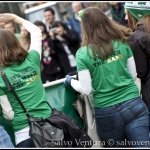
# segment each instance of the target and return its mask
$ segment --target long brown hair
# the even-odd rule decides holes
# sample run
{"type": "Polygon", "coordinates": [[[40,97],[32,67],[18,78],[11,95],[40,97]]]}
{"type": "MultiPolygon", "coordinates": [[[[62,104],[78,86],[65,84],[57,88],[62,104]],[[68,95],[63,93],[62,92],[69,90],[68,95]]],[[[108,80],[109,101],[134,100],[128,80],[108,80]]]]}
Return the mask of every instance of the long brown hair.
{"type": "Polygon", "coordinates": [[[128,20],[128,24],[130,28],[134,30],[135,29],[140,25],[143,25],[144,29],[144,31],[150,35],[150,15],[146,15],[141,18],[142,19],[137,20],[132,16],[134,15],[131,15],[127,10],[128,20]]]}
{"type": "Polygon", "coordinates": [[[94,7],[90,7],[85,9],[83,14],[81,23],[82,37],[82,46],[88,46],[90,45],[92,47],[93,55],[102,59],[105,59],[113,54],[114,50],[113,51],[113,46],[112,41],[115,40],[120,40],[126,42],[128,39],[129,34],[130,36],[130,30],[127,28],[120,25],[115,22],[110,20],[99,8],[94,7]],[[98,53],[98,57],[97,55],[98,53]]]}
{"type": "Polygon", "coordinates": [[[128,21],[128,25],[133,31],[135,29],[137,24],[137,20],[127,11],[128,21]]]}
{"type": "Polygon", "coordinates": [[[18,40],[15,36],[14,34],[9,31],[1,29],[0,30],[0,67],[6,67],[12,64],[17,63],[22,63],[25,59],[28,53],[23,49],[21,47],[18,40]]]}
{"type": "Polygon", "coordinates": [[[142,24],[144,27],[145,32],[149,34],[150,34],[150,15],[146,15],[144,16],[137,22],[137,26],[140,24],[142,24]]]}

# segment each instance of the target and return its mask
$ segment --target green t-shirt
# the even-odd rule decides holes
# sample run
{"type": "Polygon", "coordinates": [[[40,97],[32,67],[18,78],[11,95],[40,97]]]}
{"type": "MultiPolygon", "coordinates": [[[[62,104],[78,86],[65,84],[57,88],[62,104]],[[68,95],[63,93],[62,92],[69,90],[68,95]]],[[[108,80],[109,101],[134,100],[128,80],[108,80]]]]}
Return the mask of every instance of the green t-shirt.
{"type": "MultiPolygon", "coordinates": [[[[45,102],[47,101],[44,87],[43,86],[40,77],[40,57],[37,51],[31,50],[29,52],[27,57],[23,63],[19,65],[15,64],[11,65],[8,67],[4,68],[4,70],[8,78],[12,85],[15,89],[19,97],[23,103],[25,107],[29,112],[29,114],[33,115],[35,117],[40,117],[45,118],[51,115],[51,110],[47,103],[45,102]]],[[[0,77],[0,96],[5,95],[7,95],[11,105],[15,114],[14,118],[12,122],[14,130],[15,131],[17,131],[24,128],[28,126],[27,118],[24,112],[18,102],[13,95],[12,92],[6,92],[6,87],[2,79],[2,77],[0,77]]]]}
{"type": "Polygon", "coordinates": [[[115,41],[117,42],[113,42],[113,46],[115,53],[114,55],[103,61],[102,60],[98,58],[94,58],[93,55],[91,47],[89,46],[82,47],[77,51],[76,56],[77,70],[80,71],[87,69],[91,72],[90,73],[92,79],[93,95],[94,103],[95,107],[102,107],[100,108],[111,106],[133,98],[135,98],[139,96],[139,92],[137,87],[134,82],[131,75],[128,71],[127,66],[127,59],[131,57],[133,55],[130,48],[127,44],[123,43],[120,41],[115,41]]]}

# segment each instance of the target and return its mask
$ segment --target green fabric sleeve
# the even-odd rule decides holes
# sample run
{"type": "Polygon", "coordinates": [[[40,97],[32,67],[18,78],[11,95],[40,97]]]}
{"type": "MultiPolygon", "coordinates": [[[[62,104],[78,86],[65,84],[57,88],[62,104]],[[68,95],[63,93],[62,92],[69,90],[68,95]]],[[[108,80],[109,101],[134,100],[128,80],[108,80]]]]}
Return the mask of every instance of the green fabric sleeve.
{"type": "Polygon", "coordinates": [[[84,60],[84,58],[81,51],[83,49],[81,49],[77,51],[76,56],[77,70],[78,72],[83,70],[88,69],[84,60]]]}

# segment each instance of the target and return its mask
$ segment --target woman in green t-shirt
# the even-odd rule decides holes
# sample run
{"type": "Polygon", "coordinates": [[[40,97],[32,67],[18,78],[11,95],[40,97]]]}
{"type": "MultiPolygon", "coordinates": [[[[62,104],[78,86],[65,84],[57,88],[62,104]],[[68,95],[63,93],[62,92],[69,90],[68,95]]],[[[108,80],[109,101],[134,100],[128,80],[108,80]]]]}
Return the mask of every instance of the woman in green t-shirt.
{"type": "MultiPolygon", "coordinates": [[[[0,66],[4,71],[16,92],[30,115],[37,117],[48,118],[51,114],[51,110],[47,103],[46,104],[47,98],[46,100],[45,90],[42,84],[40,76],[40,65],[42,37],[41,30],[36,26],[32,23],[14,14],[5,13],[7,14],[0,14],[0,25],[8,21],[12,21],[22,26],[30,33],[31,39],[30,47],[28,51],[27,51],[22,48],[14,34],[9,31],[5,30],[0,30],[0,66]]],[[[28,122],[27,117],[22,108],[11,92],[7,91],[7,89],[1,76],[0,79],[0,98],[5,104],[9,101],[11,105],[14,112],[14,118],[12,121],[15,136],[15,140],[17,147],[35,147],[29,135],[29,126],[28,122]]],[[[5,105],[7,109],[8,105],[5,105]]]]}
{"type": "Polygon", "coordinates": [[[109,20],[107,16],[100,11],[100,9],[91,7],[79,12],[79,14],[81,17],[82,41],[82,47],[77,51],[76,55],[76,59],[79,81],[75,80],[70,76],[66,76],[65,84],[70,85],[77,91],[83,94],[89,95],[93,95],[93,100],[95,111],[95,116],[98,135],[103,142],[105,147],[123,147],[127,146],[134,147],[148,147],[149,137],[149,113],[148,109],[145,104],[141,98],[139,93],[140,87],[140,80],[137,78],[135,64],[132,52],[126,41],[128,40],[129,33],[126,27],[123,27],[109,20]]]}

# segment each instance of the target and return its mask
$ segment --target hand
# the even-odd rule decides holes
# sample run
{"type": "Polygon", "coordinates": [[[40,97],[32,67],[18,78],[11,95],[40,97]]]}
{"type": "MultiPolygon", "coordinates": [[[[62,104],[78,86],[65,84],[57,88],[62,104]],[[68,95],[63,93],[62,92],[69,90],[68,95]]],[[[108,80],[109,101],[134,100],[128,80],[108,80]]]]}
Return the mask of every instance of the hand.
{"type": "Polygon", "coordinates": [[[49,30],[49,34],[52,40],[56,39],[55,38],[55,33],[50,31],[49,30]]]}
{"type": "Polygon", "coordinates": [[[0,23],[5,23],[6,22],[13,21],[14,20],[14,16],[16,15],[9,13],[2,13],[4,14],[0,14],[0,23]]]}
{"type": "Polygon", "coordinates": [[[0,22],[0,29],[4,29],[5,27],[5,23],[4,22],[0,22]]]}
{"type": "Polygon", "coordinates": [[[60,42],[64,42],[66,40],[60,35],[56,35],[56,37],[60,42]]]}
{"type": "Polygon", "coordinates": [[[14,14],[10,13],[2,13],[4,14],[0,14],[0,23],[5,23],[11,21],[12,21],[18,24],[23,25],[23,22],[26,21],[28,21],[14,14]]]}
{"type": "Polygon", "coordinates": [[[67,76],[64,78],[66,78],[64,82],[64,85],[67,86],[71,86],[71,79],[75,79],[71,76],[69,75],[65,75],[67,76]]]}

